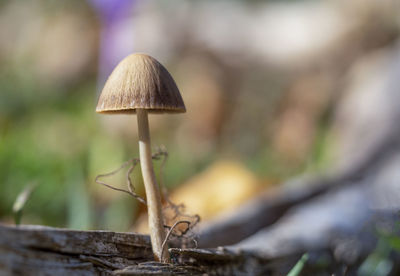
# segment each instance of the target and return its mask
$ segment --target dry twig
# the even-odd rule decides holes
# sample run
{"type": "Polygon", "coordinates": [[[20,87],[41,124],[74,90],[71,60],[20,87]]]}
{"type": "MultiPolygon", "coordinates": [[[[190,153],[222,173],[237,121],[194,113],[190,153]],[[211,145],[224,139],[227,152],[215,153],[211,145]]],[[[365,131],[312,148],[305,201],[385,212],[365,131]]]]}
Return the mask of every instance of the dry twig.
{"type": "Polygon", "coordinates": [[[188,225],[188,229],[187,227],[188,230],[191,223],[190,221],[177,221],[177,223],[176,221],[172,227],[171,226],[162,244],[161,259],[162,259],[163,254],[165,246],[167,245],[168,240],[172,233],[172,232],[177,225],[182,223],[186,223],[188,225]]]}
{"type": "Polygon", "coordinates": [[[98,175],[95,180],[96,183],[101,184],[111,189],[129,194],[135,198],[140,202],[146,205],[147,205],[145,199],[138,195],[135,191],[135,189],[131,178],[130,175],[133,171],[136,166],[141,161],[137,158],[133,158],[123,164],[117,169],[109,173],[103,174],[98,175]],[[111,185],[99,180],[101,178],[115,175],[116,174],[121,170],[129,165],[130,163],[131,165],[128,170],[126,175],[127,181],[128,190],[117,188],[111,185]]]}

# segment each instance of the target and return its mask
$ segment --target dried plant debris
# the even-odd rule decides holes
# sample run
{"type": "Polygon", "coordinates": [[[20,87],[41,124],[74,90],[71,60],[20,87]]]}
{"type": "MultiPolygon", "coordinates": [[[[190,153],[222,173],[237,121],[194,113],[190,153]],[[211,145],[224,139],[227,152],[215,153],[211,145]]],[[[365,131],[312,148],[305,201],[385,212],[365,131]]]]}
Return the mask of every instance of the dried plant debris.
{"type": "Polygon", "coordinates": [[[164,216],[168,222],[176,222],[171,226],[164,226],[169,229],[169,231],[166,240],[170,236],[172,236],[172,242],[176,242],[184,248],[189,248],[193,247],[197,248],[197,244],[196,235],[193,229],[198,224],[200,220],[200,216],[196,214],[192,215],[185,213],[185,208],[184,204],[176,204],[170,200],[169,195],[163,180],[163,171],[168,157],[168,153],[165,147],[161,145],[153,156],[153,160],[162,160],[159,170],[159,181],[164,199],[167,203],[163,210],[164,216]]]}
{"type": "MultiPolygon", "coordinates": [[[[168,158],[168,152],[164,146],[160,146],[152,156],[152,159],[157,161],[161,159],[161,163],[159,167],[159,177],[158,181],[162,191],[163,199],[166,203],[165,207],[163,209],[163,213],[166,221],[164,226],[168,231],[167,235],[163,243],[163,247],[168,245],[169,241],[175,246],[179,246],[183,248],[197,248],[197,236],[193,230],[200,220],[200,216],[196,214],[193,215],[185,213],[185,208],[184,204],[176,204],[171,201],[169,197],[168,192],[163,180],[163,173],[166,162],[168,158]]],[[[133,197],[146,206],[146,200],[135,192],[134,182],[131,177],[132,172],[140,162],[140,158],[134,158],[124,163],[117,169],[109,173],[101,174],[96,177],[95,182],[113,190],[126,193],[133,197]],[[126,177],[127,189],[119,188],[105,182],[101,179],[115,175],[125,168],[127,168],[126,177]]]]}
{"type": "Polygon", "coordinates": [[[135,189],[132,180],[130,176],[133,171],[138,163],[140,163],[140,162],[139,158],[134,158],[124,163],[118,168],[115,170],[109,173],[103,174],[98,175],[95,179],[95,183],[101,184],[111,189],[129,194],[140,202],[146,205],[147,205],[145,199],[138,195],[135,191],[135,189]],[[126,175],[127,183],[128,190],[123,189],[115,187],[100,180],[100,178],[102,178],[112,176],[116,174],[129,165],[130,165],[126,175]]]}

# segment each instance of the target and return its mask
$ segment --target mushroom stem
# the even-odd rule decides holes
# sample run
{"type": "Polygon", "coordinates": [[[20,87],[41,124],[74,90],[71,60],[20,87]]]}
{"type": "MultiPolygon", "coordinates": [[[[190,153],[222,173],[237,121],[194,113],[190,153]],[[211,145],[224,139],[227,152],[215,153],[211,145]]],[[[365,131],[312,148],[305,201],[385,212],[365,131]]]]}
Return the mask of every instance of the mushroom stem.
{"type": "Polygon", "coordinates": [[[157,261],[166,262],[170,261],[168,249],[164,247],[164,251],[162,255],[162,244],[165,238],[164,224],[163,220],[161,204],[161,198],[159,188],[156,182],[153,166],[148,119],[148,112],[144,109],[137,109],[138,130],[139,140],[140,164],[145,188],[148,210],[148,221],[149,225],[151,242],[155,259],[157,261]]]}

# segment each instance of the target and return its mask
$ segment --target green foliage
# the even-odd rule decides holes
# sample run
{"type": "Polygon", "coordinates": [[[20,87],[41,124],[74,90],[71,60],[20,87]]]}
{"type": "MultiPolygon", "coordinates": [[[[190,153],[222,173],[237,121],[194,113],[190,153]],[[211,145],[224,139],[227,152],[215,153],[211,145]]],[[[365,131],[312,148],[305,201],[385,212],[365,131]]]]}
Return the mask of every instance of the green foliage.
{"type": "Polygon", "coordinates": [[[383,276],[390,275],[390,273],[394,264],[390,256],[394,252],[400,253],[400,237],[395,231],[390,233],[379,231],[378,233],[379,239],[377,245],[375,249],[366,259],[362,264],[358,270],[358,275],[363,276],[383,276]]]}
{"type": "MultiPolygon", "coordinates": [[[[36,88],[34,81],[14,74],[6,74],[9,78],[0,76],[0,85],[2,89],[0,96],[0,177],[1,188],[0,199],[0,217],[11,217],[11,207],[15,198],[27,184],[34,182],[39,184],[33,196],[26,204],[24,211],[28,223],[40,223],[50,225],[65,226],[68,200],[67,183],[71,173],[76,175],[77,170],[82,171],[86,161],[87,149],[95,122],[94,117],[87,112],[92,110],[91,103],[92,98],[88,92],[82,94],[72,93],[63,94],[36,88]],[[74,164],[80,164],[79,168],[74,164]]],[[[82,181],[79,185],[86,185],[82,181]]],[[[89,89],[95,89],[92,85],[89,89]]]]}
{"type": "Polygon", "coordinates": [[[303,254],[299,261],[296,264],[287,275],[288,276],[296,276],[300,275],[301,272],[308,259],[309,258],[307,253],[303,254]]]}
{"type": "Polygon", "coordinates": [[[29,183],[24,189],[18,196],[15,201],[13,205],[13,209],[15,224],[19,226],[22,218],[23,209],[26,203],[29,199],[32,193],[36,187],[36,184],[29,183]]]}

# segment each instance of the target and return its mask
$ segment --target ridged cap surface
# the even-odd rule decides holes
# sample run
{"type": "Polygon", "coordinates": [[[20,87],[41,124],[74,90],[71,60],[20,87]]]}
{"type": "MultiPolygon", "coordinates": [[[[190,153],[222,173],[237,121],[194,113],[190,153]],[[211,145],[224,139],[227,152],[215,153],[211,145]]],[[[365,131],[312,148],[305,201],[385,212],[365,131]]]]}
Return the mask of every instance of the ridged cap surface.
{"type": "Polygon", "coordinates": [[[175,82],[165,67],[152,57],[145,54],[132,54],[125,58],[118,64],[109,77],[102,91],[96,108],[96,112],[101,113],[115,113],[124,114],[135,113],[139,108],[148,110],[149,113],[181,113],[186,112],[185,105],[175,82]]]}

